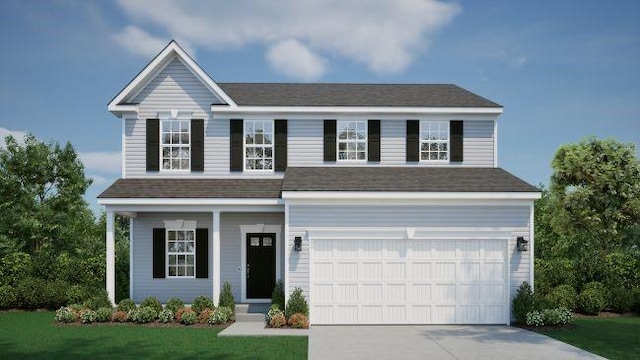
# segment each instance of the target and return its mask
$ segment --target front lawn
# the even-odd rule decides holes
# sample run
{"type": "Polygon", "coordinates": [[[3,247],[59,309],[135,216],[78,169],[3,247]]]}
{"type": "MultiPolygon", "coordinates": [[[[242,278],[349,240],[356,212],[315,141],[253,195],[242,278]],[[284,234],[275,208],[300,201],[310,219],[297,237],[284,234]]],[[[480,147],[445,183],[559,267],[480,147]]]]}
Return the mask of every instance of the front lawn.
{"type": "Polygon", "coordinates": [[[220,359],[307,359],[307,337],[225,337],[219,339],[216,335],[221,329],[209,328],[168,328],[139,326],[131,324],[113,325],[63,325],[59,326],[54,324],[54,312],[0,312],[0,359],[136,359],[159,358],[176,360],[197,358],[220,359]]]}
{"type": "Polygon", "coordinates": [[[574,320],[575,328],[571,329],[558,329],[543,331],[544,334],[564,342],[613,360],[618,359],[636,359],[640,358],[640,317],[591,317],[587,318],[578,318],[574,320]]]}

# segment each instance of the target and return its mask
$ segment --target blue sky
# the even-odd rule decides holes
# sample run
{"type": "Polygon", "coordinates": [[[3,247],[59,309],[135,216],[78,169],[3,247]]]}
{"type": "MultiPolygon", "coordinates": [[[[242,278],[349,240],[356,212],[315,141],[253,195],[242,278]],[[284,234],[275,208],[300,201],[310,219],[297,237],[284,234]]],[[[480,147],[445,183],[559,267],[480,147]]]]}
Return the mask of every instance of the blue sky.
{"type": "Polygon", "coordinates": [[[3,0],[0,4],[0,34],[4,50],[0,59],[0,135],[30,132],[41,139],[72,143],[84,159],[87,174],[95,179],[86,199],[97,211],[95,196],[121,175],[119,160],[121,122],[106,110],[107,102],[172,38],[176,38],[216,81],[282,82],[287,81],[411,83],[454,83],[504,105],[504,113],[499,120],[499,165],[533,184],[547,183],[551,172],[550,163],[557,146],[589,136],[610,137],[640,145],[640,1],[479,1],[437,2],[418,0],[392,1],[240,1],[182,2],[141,0],[119,1],[45,1],[3,0]]]}

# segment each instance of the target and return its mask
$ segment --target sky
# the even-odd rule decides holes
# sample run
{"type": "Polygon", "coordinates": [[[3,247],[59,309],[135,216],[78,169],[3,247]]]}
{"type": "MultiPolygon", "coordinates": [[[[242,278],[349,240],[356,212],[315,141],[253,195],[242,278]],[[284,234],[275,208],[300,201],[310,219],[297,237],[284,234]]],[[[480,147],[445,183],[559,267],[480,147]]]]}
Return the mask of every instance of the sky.
{"type": "Polygon", "coordinates": [[[95,180],[85,197],[95,211],[100,211],[95,197],[120,176],[121,121],[107,111],[107,103],[172,39],[176,39],[217,82],[339,82],[388,83],[454,83],[505,106],[498,120],[498,165],[533,184],[547,184],[552,172],[550,163],[558,146],[591,136],[614,139],[640,145],[640,1],[533,1],[321,0],[290,0],[186,1],[150,0],[105,1],[77,0],[1,0],[0,5],[0,42],[4,48],[0,57],[0,137],[30,133],[43,141],[71,142],[85,165],[86,174],[95,180]]]}

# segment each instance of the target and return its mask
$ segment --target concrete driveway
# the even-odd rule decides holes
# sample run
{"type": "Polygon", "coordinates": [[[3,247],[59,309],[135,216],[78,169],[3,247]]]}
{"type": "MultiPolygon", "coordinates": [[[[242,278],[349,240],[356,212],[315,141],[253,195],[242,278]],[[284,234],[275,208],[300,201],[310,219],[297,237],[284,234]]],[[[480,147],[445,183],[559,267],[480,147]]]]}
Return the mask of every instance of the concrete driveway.
{"type": "Polygon", "coordinates": [[[309,335],[309,359],[482,359],[603,359],[603,358],[575,347],[536,333],[514,327],[500,326],[453,326],[312,326],[309,335]]]}

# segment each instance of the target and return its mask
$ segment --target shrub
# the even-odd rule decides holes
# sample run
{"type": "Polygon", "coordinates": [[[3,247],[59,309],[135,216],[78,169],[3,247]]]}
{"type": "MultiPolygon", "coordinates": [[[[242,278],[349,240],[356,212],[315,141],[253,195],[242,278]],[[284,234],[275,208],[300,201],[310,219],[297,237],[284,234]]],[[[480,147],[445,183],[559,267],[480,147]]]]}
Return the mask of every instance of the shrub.
{"type": "Polygon", "coordinates": [[[514,315],[516,322],[521,324],[526,323],[528,324],[527,318],[527,314],[534,310],[535,303],[533,293],[531,287],[528,282],[523,282],[518,289],[514,298],[512,304],[514,315]]]}
{"type": "Polygon", "coordinates": [[[76,312],[75,312],[68,307],[61,307],[56,311],[55,316],[55,320],[59,322],[69,323],[77,321],[78,318],[76,312]]]}
{"type": "Polygon", "coordinates": [[[88,310],[83,311],[81,317],[81,322],[84,324],[88,324],[92,323],[96,321],[97,314],[96,311],[88,309],[88,310]]]}
{"type": "Polygon", "coordinates": [[[541,259],[535,259],[535,292],[545,296],[548,293],[554,288],[560,285],[569,285],[575,288],[577,284],[574,267],[571,261],[566,259],[551,259],[547,260],[541,259]]]}
{"type": "Polygon", "coordinates": [[[73,285],[68,288],[66,292],[67,302],[70,303],[84,303],[87,299],[89,296],[84,286],[78,285],[73,285]]]}
{"type": "Polygon", "coordinates": [[[113,308],[113,306],[111,302],[108,297],[108,295],[105,289],[100,289],[97,293],[86,301],[85,304],[89,309],[96,310],[103,307],[113,308]]]}
{"type": "Polygon", "coordinates": [[[214,311],[214,309],[206,308],[204,309],[203,309],[197,317],[197,322],[203,324],[207,323],[208,322],[210,317],[213,315],[214,311]]]}
{"type": "Polygon", "coordinates": [[[164,309],[159,313],[158,317],[160,321],[160,322],[165,323],[173,322],[174,320],[174,313],[172,310],[168,309],[164,309]]]}
{"type": "Polygon", "coordinates": [[[280,308],[278,304],[272,304],[269,309],[266,315],[266,319],[267,323],[270,323],[271,319],[275,316],[279,314],[280,314],[284,315],[283,311],[280,308]]]}
{"type": "Polygon", "coordinates": [[[275,285],[272,294],[272,298],[271,302],[272,306],[277,305],[280,309],[284,309],[285,307],[284,283],[282,280],[278,280],[275,285]]]}
{"type": "Polygon", "coordinates": [[[107,322],[111,321],[112,317],[112,308],[110,307],[100,307],[96,312],[96,321],[99,322],[107,322]]]}
{"type": "Polygon", "coordinates": [[[22,252],[15,252],[5,255],[0,261],[0,284],[5,285],[18,285],[24,278],[31,276],[33,269],[33,263],[30,255],[22,252]]]}
{"type": "Polygon", "coordinates": [[[34,309],[46,307],[47,303],[46,294],[45,295],[46,282],[40,278],[28,277],[22,280],[18,285],[16,289],[17,291],[17,304],[19,308],[28,309],[34,309]]]}
{"type": "Polygon", "coordinates": [[[606,284],[609,289],[618,288],[630,288],[634,285],[640,283],[640,250],[630,250],[612,252],[606,255],[604,262],[604,278],[606,284]]]}
{"type": "Polygon", "coordinates": [[[199,314],[205,309],[213,309],[214,307],[213,301],[209,297],[202,295],[197,297],[193,300],[193,301],[191,305],[191,309],[195,311],[198,315],[199,314]]]}
{"type": "Polygon", "coordinates": [[[128,313],[124,311],[116,311],[113,315],[113,321],[116,322],[126,322],[129,320],[128,315],[128,313]]]}
{"type": "Polygon", "coordinates": [[[149,307],[141,307],[136,310],[131,310],[128,314],[129,320],[138,323],[147,323],[157,320],[158,313],[153,308],[149,307]]]}
{"type": "Polygon", "coordinates": [[[184,307],[179,309],[178,310],[175,314],[175,321],[179,323],[181,323],[183,314],[187,313],[194,312],[191,308],[184,307]]]}
{"type": "Polygon", "coordinates": [[[45,288],[45,292],[44,296],[46,300],[46,306],[50,309],[54,309],[59,308],[68,304],[67,291],[69,287],[68,282],[61,280],[54,280],[46,283],[45,288]]]}
{"type": "Polygon", "coordinates": [[[156,313],[160,313],[163,309],[161,302],[155,297],[151,296],[152,297],[147,297],[140,303],[140,307],[149,307],[155,310],[156,313]]]}
{"type": "Polygon", "coordinates": [[[16,290],[13,286],[9,285],[0,286],[0,310],[9,309],[13,308],[17,306],[17,294],[16,290]]]}
{"type": "Polygon", "coordinates": [[[640,286],[636,286],[631,289],[632,299],[633,299],[632,304],[631,310],[637,313],[640,313],[640,286]]]}
{"type": "Polygon", "coordinates": [[[526,314],[526,324],[530,326],[535,326],[537,327],[547,325],[553,325],[566,324],[572,321],[572,314],[569,309],[564,307],[559,308],[551,309],[545,309],[541,311],[535,310],[531,311],[526,314]]]}
{"type": "Polygon", "coordinates": [[[121,300],[117,307],[117,311],[128,312],[137,309],[136,305],[132,299],[127,298],[122,300],[121,300]]]}
{"type": "Polygon", "coordinates": [[[218,307],[225,307],[229,309],[231,309],[232,313],[235,314],[235,300],[231,290],[231,286],[229,282],[226,282],[223,284],[223,288],[220,294],[218,307]]]}
{"type": "Polygon", "coordinates": [[[292,315],[298,313],[308,316],[308,305],[304,297],[303,292],[301,288],[295,288],[288,301],[285,310],[285,315],[288,319],[292,315]]]}
{"type": "Polygon", "coordinates": [[[218,324],[225,323],[231,320],[233,313],[230,308],[222,306],[217,308],[216,308],[212,314],[211,315],[208,321],[211,324],[218,324]]]}
{"type": "Polygon", "coordinates": [[[172,298],[167,301],[165,305],[165,309],[171,310],[174,314],[179,310],[177,309],[183,308],[184,304],[182,300],[178,298],[172,298]]]}
{"type": "Polygon", "coordinates": [[[584,286],[579,296],[579,306],[582,312],[589,314],[596,315],[606,307],[607,303],[607,291],[605,287],[602,283],[598,282],[590,282],[584,286]]]}
{"type": "Polygon", "coordinates": [[[278,314],[274,316],[269,323],[270,326],[274,328],[280,328],[284,326],[287,322],[285,316],[282,314],[278,314]]]}
{"type": "Polygon", "coordinates": [[[634,304],[634,293],[630,290],[619,286],[612,289],[611,288],[609,293],[610,297],[610,305],[612,310],[616,312],[621,313],[629,312],[632,308],[634,304]]]}
{"type": "Polygon", "coordinates": [[[185,325],[191,325],[197,322],[197,316],[196,312],[192,311],[185,311],[182,315],[181,319],[181,323],[185,325]]]}
{"type": "Polygon", "coordinates": [[[309,321],[307,317],[303,314],[299,313],[294,313],[289,319],[288,323],[290,327],[301,329],[305,329],[309,327],[309,321]]]}
{"type": "Polygon", "coordinates": [[[565,284],[556,287],[545,297],[552,307],[556,308],[563,307],[573,310],[577,307],[576,306],[578,295],[576,291],[572,286],[565,284]]]}

